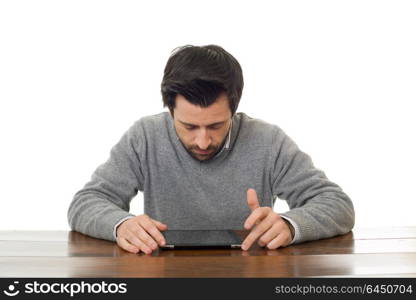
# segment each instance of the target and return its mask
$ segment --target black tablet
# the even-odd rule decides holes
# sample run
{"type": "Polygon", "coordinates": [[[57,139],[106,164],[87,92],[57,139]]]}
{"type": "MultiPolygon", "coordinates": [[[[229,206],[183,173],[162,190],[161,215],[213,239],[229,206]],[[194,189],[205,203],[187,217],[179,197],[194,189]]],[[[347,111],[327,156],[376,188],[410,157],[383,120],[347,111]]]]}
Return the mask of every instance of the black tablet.
{"type": "Polygon", "coordinates": [[[166,245],[159,248],[164,249],[178,249],[201,248],[231,248],[240,249],[242,243],[250,231],[244,230],[168,230],[161,233],[164,235],[166,241],[166,245]]]}

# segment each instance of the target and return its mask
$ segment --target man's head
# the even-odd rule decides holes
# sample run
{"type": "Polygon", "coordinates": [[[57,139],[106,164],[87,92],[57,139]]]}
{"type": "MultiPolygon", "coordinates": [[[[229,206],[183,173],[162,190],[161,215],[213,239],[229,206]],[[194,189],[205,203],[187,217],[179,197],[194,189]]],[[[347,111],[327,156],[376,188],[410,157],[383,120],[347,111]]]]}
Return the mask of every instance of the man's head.
{"type": "Polygon", "coordinates": [[[220,149],[225,140],[231,123],[231,119],[237,109],[242,93],[243,85],[243,77],[241,68],[237,60],[222,48],[215,45],[211,45],[199,47],[187,45],[175,49],[169,59],[165,68],[161,88],[164,105],[168,107],[174,120],[176,131],[182,143],[191,155],[198,160],[206,160],[214,156],[220,149]]]}

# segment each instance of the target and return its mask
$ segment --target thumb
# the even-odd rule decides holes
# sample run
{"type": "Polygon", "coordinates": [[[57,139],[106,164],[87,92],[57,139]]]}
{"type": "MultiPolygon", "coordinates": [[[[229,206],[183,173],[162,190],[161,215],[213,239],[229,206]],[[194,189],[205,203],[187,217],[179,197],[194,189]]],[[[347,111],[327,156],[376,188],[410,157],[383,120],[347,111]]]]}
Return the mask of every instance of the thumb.
{"type": "Polygon", "coordinates": [[[250,189],[247,190],[247,203],[251,211],[254,211],[255,209],[260,207],[256,192],[255,190],[250,188],[250,189]]]}
{"type": "Polygon", "coordinates": [[[167,225],[160,222],[156,220],[152,219],[153,222],[159,230],[163,231],[167,230],[167,225]]]}

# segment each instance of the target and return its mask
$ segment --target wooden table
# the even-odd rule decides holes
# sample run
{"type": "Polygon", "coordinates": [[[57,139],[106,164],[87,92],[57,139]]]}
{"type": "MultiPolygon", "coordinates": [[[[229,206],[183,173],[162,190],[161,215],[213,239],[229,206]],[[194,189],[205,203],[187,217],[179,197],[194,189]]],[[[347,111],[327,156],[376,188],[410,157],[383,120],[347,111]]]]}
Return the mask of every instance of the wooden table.
{"type": "Polygon", "coordinates": [[[0,231],[0,277],[311,277],[416,277],[416,226],[396,228],[356,229],[348,234],[329,239],[305,243],[276,250],[268,250],[256,247],[246,252],[239,250],[158,250],[150,255],[129,253],[121,249],[114,243],[89,237],[76,232],[60,231],[0,231]]]}

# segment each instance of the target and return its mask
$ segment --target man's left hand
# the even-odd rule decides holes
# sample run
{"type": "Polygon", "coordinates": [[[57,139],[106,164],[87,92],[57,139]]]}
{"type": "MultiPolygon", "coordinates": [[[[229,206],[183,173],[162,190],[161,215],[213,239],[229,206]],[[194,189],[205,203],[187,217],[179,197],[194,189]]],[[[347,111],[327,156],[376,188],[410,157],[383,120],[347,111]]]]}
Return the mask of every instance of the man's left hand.
{"type": "Polygon", "coordinates": [[[291,231],[287,222],[283,219],[269,207],[260,207],[256,192],[254,189],[247,189],[247,202],[252,212],[245,222],[244,228],[251,231],[242,244],[242,250],[248,250],[255,241],[258,240],[258,245],[262,247],[267,246],[268,249],[275,249],[289,245],[293,238],[291,231]]]}

